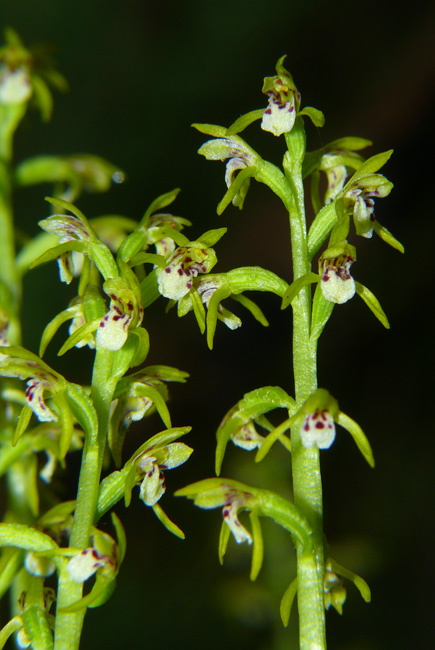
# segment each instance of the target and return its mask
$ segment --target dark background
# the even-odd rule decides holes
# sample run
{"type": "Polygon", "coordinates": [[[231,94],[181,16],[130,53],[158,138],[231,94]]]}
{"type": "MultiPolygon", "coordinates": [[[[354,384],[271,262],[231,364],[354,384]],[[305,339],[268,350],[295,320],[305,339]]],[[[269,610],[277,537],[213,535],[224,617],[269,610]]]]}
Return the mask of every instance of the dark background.
{"type": "MultiPolygon", "coordinates": [[[[429,247],[434,237],[431,119],[434,69],[434,10],[431,2],[398,3],[385,1],[358,3],[278,0],[274,2],[213,0],[199,2],[71,0],[1,0],[0,24],[15,27],[27,44],[46,41],[58,44],[57,62],[72,86],[69,94],[57,97],[52,123],[43,125],[36,112],[29,116],[16,141],[16,160],[42,153],[90,152],[108,158],[127,172],[128,180],[105,195],[83,197],[79,205],[89,217],[116,212],[138,219],[154,197],[175,187],[183,187],[173,211],[193,221],[191,239],[210,228],[229,226],[229,232],[217,247],[219,270],[258,263],[291,280],[286,214],[266,187],[252,184],[243,213],[231,206],[219,219],[214,210],[224,191],[224,165],[208,163],[194,153],[205,139],[189,127],[191,121],[230,125],[240,114],[266,105],[261,93],[262,77],[273,75],[276,61],[284,53],[305,104],[324,110],[327,122],[321,132],[308,124],[308,148],[316,148],[345,134],[373,138],[373,154],[393,147],[396,153],[383,171],[396,185],[392,195],[376,205],[376,217],[406,245],[404,258],[377,239],[359,241],[355,275],[378,295],[392,325],[387,333],[358,298],[337,309],[320,342],[318,381],[338,398],[342,409],[362,424],[374,447],[377,469],[369,470],[343,429],[330,452],[322,453],[325,500],[325,530],[335,559],[363,574],[372,588],[373,602],[366,606],[351,585],[342,619],[333,611],[327,614],[329,647],[335,650],[391,650],[427,648],[433,635],[433,536],[429,535],[432,517],[433,432],[431,400],[433,255],[429,247]]],[[[172,387],[171,411],[174,425],[194,425],[188,441],[196,450],[187,465],[167,474],[168,491],[161,504],[187,534],[185,543],[171,537],[138,499],[128,510],[117,508],[127,528],[129,548],[115,594],[107,605],[87,615],[82,648],[213,648],[266,650],[297,647],[295,615],[286,631],[279,622],[279,599],[295,573],[290,538],[271,523],[264,522],[267,551],[264,567],[256,583],[249,583],[249,549],[232,545],[223,570],[217,561],[218,512],[203,512],[170,496],[177,487],[213,474],[215,430],[223,415],[247,390],[273,383],[291,391],[289,312],[282,313],[274,296],[257,298],[271,324],[267,331],[242,312],[243,328],[234,332],[218,326],[214,352],[209,352],[191,314],[179,321],[174,311],[165,316],[163,300],[153,305],[145,319],[151,338],[150,362],[171,364],[192,373],[188,385],[172,387]]],[[[55,264],[27,276],[23,311],[25,344],[35,351],[44,325],[74,296],[74,287],[59,286],[55,264]]],[[[277,449],[258,467],[247,453],[231,447],[224,464],[223,474],[289,494],[288,456],[277,449]]],[[[42,199],[50,186],[22,192],[17,198],[17,224],[35,235],[38,221],[49,213],[42,199]]],[[[57,360],[54,343],[47,353],[47,360],[73,381],[89,382],[92,354],[82,349],[57,360]]],[[[284,144],[252,125],[245,138],[266,157],[279,165],[284,144]]],[[[132,431],[129,443],[133,449],[162,427],[154,416],[132,431]]]]}

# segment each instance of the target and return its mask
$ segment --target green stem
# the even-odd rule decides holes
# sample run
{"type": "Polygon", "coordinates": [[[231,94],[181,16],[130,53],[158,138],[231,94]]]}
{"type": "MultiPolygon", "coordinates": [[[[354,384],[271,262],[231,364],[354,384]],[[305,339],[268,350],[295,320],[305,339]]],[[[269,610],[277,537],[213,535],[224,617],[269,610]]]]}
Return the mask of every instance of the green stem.
{"type": "MultiPolygon", "coordinates": [[[[82,459],[74,521],[70,538],[70,547],[77,548],[85,548],[89,545],[89,541],[96,514],[101,471],[105,448],[112,399],[116,384],[112,374],[113,357],[114,353],[104,350],[97,350],[94,366],[92,383],[91,396],[98,415],[98,436],[96,442],[92,443],[88,437],[85,442],[82,459]]],[[[55,634],[55,650],[78,650],[85,610],[69,613],[62,612],[62,609],[82,598],[82,585],[75,583],[66,570],[59,577],[55,634]]]]}
{"type": "MultiPolygon", "coordinates": [[[[294,503],[307,520],[313,532],[312,549],[304,549],[301,543],[297,543],[298,602],[300,633],[300,650],[326,650],[324,603],[323,512],[321,479],[318,448],[307,449],[301,444],[299,425],[292,428],[291,436],[294,503]]],[[[305,136],[302,119],[298,118],[292,132],[286,135],[290,156],[285,158],[285,172],[293,197],[293,206],[290,212],[290,222],[294,280],[309,272],[310,268],[307,251],[307,241],[303,183],[301,170],[305,149],[305,136]]],[[[311,299],[310,287],[304,287],[293,304],[293,364],[296,402],[298,407],[317,389],[317,363],[315,346],[310,341],[311,299]]]]}

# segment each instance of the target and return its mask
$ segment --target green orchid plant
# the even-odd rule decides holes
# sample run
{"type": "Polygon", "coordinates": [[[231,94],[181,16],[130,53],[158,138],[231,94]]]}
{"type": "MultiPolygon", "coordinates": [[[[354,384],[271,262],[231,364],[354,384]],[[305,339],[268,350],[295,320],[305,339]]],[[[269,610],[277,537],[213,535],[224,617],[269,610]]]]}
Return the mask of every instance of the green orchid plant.
{"type": "MultiPolygon", "coordinates": [[[[175,493],[190,498],[201,508],[223,507],[223,522],[219,545],[219,556],[222,562],[231,532],[238,544],[245,542],[253,545],[251,580],[256,579],[262,563],[263,545],[260,523],[261,516],[271,517],[291,534],[297,554],[297,574],[284,594],[281,603],[281,616],[284,626],[288,624],[293,601],[297,595],[301,650],[326,649],[325,612],[331,605],[341,614],[346,595],[343,577],[353,582],[366,602],[370,601],[370,591],[365,581],[350,570],[339,565],[329,554],[323,528],[323,499],[319,458],[321,450],[329,450],[336,438],[336,424],[348,431],[368,464],[375,467],[370,443],[359,425],[341,410],[336,399],[317,383],[317,348],[319,338],[337,305],[345,303],[358,294],[384,327],[389,328],[387,317],[375,295],[351,276],[350,267],[356,260],[357,236],[371,238],[374,233],[398,251],[403,252],[403,245],[375,219],[374,211],[375,199],[386,197],[394,186],[379,171],[391,156],[392,150],[365,159],[358,153],[372,142],[354,137],[341,138],[317,151],[307,152],[304,119],[308,118],[317,128],[324,125],[323,113],[311,107],[301,108],[301,96],[281,57],[277,64],[275,77],[265,78],[263,89],[268,98],[268,106],[239,117],[229,128],[207,124],[193,124],[196,129],[211,138],[197,152],[208,160],[226,161],[225,181],[228,189],[217,209],[219,215],[231,204],[242,210],[252,178],[268,186],[281,200],[289,218],[293,279],[288,283],[265,270],[253,268],[249,270],[250,281],[239,288],[271,291],[282,297],[282,309],[292,309],[294,398],[278,386],[266,386],[247,393],[224,418],[217,432],[216,473],[219,477],[228,441],[248,451],[256,450],[255,461],[260,462],[278,440],[291,457],[287,462],[289,482],[292,486],[293,503],[269,491],[248,486],[227,478],[204,479],[175,493]],[[286,148],[281,169],[265,160],[239,136],[242,131],[260,119],[261,129],[285,140],[286,148]],[[309,227],[306,216],[304,182],[310,186],[310,198],[315,217],[309,227]],[[287,417],[275,427],[265,415],[278,408],[287,409],[287,417]],[[250,511],[251,533],[237,519],[240,510],[250,511]]],[[[224,294],[218,287],[211,298],[202,301],[209,308],[220,309],[220,299],[232,292],[231,281],[224,294]]],[[[206,290],[197,288],[202,297],[212,285],[204,278],[206,290]]],[[[208,330],[210,348],[214,329],[208,330]]],[[[223,313],[217,316],[225,322],[223,313]]]]}
{"type": "Polygon", "coordinates": [[[340,409],[337,401],[326,389],[317,387],[317,342],[336,305],[345,303],[357,293],[386,328],[390,325],[374,293],[353,279],[349,269],[356,260],[356,246],[348,241],[354,234],[368,238],[375,234],[401,252],[404,247],[374,218],[374,201],[389,194],[393,185],[378,172],[392,154],[388,151],[365,160],[358,152],[371,143],[361,138],[341,138],[317,151],[305,152],[304,117],[322,127],[323,113],[311,107],[301,108],[301,97],[281,58],[276,65],[276,75],[263,81],[268,106],[241,116],[231,127],[195,123],[196,130],[211,137],[198,151],[207,159],[226,161],[226,192],[217,209],[220,215],[231,203],[242,210],[252,178],[268,186],[281,200],[290,219],[293,277],[287,281],[256,265],[213,274],[217,261],[216,248],[227,228],[212,229],[191,240],[182,231],[192,223],[166,211],[180,192],[177,188],[154,199],[138,222],[116,214],[87,218],[76,204],[84,191],[103,192],[126,176],[114,165],[94,155],[40,156],[13,164],[13,137],[28,109],[34,104],[46,121],[52,113],[52,88],[63,91],[68,85],[56,69],[25,47],[15,32],[6,30],[6,45],[0,49],[0,361],[1,393],[0,428],[0,475],[5,477],[7,501],[0,529],[0,596],[9,591],[11,618],[0,632],[0,649],[14,633],[18,647],[39,650],[77,650],[87,608],[102,606],[112,594],[126,551],[126,535],[119,517],[111,511],[112,534],[102,530],[102,519],[121,501],[127,507],[137,495],[170,533],[184,539],[183,530],[167,516],[160,503],[166,490],[165,472],[187,462],[193,449],[179,439],[188,434],[190,426],[174,426],[168,407],[168,383],[185,383],[188,373],[166,365],[145,365],[151,344],[144,318],[145,310],[161,297],[183,317],[192,312],[211,350],[219,320],[232,330],[241,327],[241,319],[222,303],[229,298],[243,306],[261,325],[268,325],[265,315],[246,292],[267,290],[280,298],[283,309],[292,307],[294,398],[277,385],[258,388],[241,397],[224,418],[217,432],[216,475],[177,491],[203,509],[222,508],[223,519],[218,554],[222,563],[232,533],[237,543],[253,545],[251,577],[254,581],[261,569],[264,550],[260,519],[268,516],[290,533],[297,553],[297,574],[282,598],[281,619],[287,626],[295,596],[298,601],[301,650],[325,649],[325,610],[332,605],[340,614],[347,594],[342,578],[354,583],[366,602],[371,592],[362,578],[340,565],[328,553],[323,530],[319,451],[332,447],[338,425],[349,432],[369,465],[375,466],[371,447],[361,427],[340,409]],[[60,281],[77,287],[73,300],[45,326],[37,354],[22,346],[20,314],[23,276],[33,267],[57,261],[60,281]],[[276,441],[280,441],[295,500],[219,476],[229,441],[248,451],[256,450],[255,462],[262,461],[276,441]],[[52,212],[39,222],[41,234],[15,248],[12,191],[41,183],[52,184],[46,206],[52,212]],[[72,383],[42,359],[63,324],[69,323],[68,334],[57,354],[64,355],[86,346],[95,352],[87,385],[72,383]],[[259,119],[263,130],[286,140],[283,170],[259,156],[238,134],[259,119]],[[72,454],[82,454],[75,499],[63,502],[51,485],[58,468],[66,467],[72,454]],[[163,430],[145,437],[128,461],[124,457],[124,445],[130,427],[155,411],[162,420],[163,430]],[[304,180],[308,178],[315,217],[308,231],[304,200],[304,180]],[[283,408],[286,418],[276,427],[265,414],[283,408]],[[239,520],[239,512],[249,511],[250,531],[239,520]],[[320,196],[322,172],[327,188],[320,196]],[[312,271],[313,258],[322,248],[315,267],[312,271]]]}

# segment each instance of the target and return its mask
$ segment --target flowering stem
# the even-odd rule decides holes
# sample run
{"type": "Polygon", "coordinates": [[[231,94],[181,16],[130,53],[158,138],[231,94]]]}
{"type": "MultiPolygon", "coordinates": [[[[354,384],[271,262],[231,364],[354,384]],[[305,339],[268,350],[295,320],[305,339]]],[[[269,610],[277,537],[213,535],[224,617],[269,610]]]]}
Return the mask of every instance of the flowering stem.
{"type": "MultiPolygon", "coordinates": [[[[305,549],[297,542],[298,603],[300,634],[300,650],[326,650],[324,606],[323,512],[322,499],[322,489],[318,448],[306,449],[302,445],[298,426],[292,428],[291,436],[294,501],[300,511],[307,519],[313,532],[313,549],[305,549]]],[[[290,211],[290,223],[294,281],[309,272],[310,268],[307,251],[307,240],[302,173],[302,165],[305,149],[305,135],[302,119],[298,118],[292,131],[285,136],[291,158],[286,157],[285,166],[286,175],[293,197],[293,205],[290,211]]],[[[315,344],[310,342],[311,299],[309,287],[305,287],[293,302],[293,364],[296,402],[298,407],[317,389],[317,364],[315,344]]]]}
{"type": "MultiPolygon", "coordinates": [[[[116,384],[112,372],[112,368],[114,353],[109,351],[97,349],[93,372],[91,395],[98,417],[98,435],[94,443],[87,435],[83,451],[76,506],[73,525],[70,538],[70,548],[84,548],[88,546],[92,527],[95,521],[102,464],[105,448],[112,399],[116,384]]],[[[66,570],[61,573],[59,580],[55,636],[55,650],[78,650],[85,609],[70,613],[61,612],[63,608],[79,600],[82,594],[82,584],[77,584],[66,570]]]]}

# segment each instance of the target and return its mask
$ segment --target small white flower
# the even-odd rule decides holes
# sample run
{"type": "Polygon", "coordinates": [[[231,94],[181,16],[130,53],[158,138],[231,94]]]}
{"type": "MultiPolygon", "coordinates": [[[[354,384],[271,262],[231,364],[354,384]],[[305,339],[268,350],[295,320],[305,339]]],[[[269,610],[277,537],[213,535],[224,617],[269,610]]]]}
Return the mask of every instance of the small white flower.
{"type": "Polygon", "coordinates": [[[326,409],[317,409],[312,413],[307,415],[302,424],[300,431],[302,445],[306,448],[311,448],[315,446],[321,449],[329,448],[332,444],[335,438],[336,433],[334,420],[330,412],[326,409]]]}
{"type": "Polygon", "coordinates": [[[16,104],[21,104],[27,101],[32,96],[32,87],[30,81],[29,75],[26,69],[22,67],[12,70],[3,65],[0,68],[0,103],[11,105],[16,104]]]}
{"type": "Polygon", "coordinates": [[[158,276],[158,284],[160,293],[165,297],[174,300],[178,300],[188,293],[192,287],[194,278],[201,274],[208,273],[216,263],[217,259],[214,249],[204,247],[199,245],[195,246],[187,246],[179,247],[169,259],[166,267],[160,270],[158,276]]]}
{"type": "Polygon", "coordinates": [[[174,442],[160,448],[153,448],[143,454],[137,464],[137,469],[143,477],[141,482],[140,491],[140,497],[145,504],[149,506],[154,506],[162,496],[166,490],[164,470],[172,469],[186,462],[192,453],[192,449],[183,443],[178,442],[174,442]]]}
{"type": "Polygon", "coordinates": [[[264,437],[259,434],[256,430],[253,422],[249,421],[238,429],[231,435],[231,439],[234,444],[246,450],[250,451],[261,446],[264,441],[264,437]]]}

